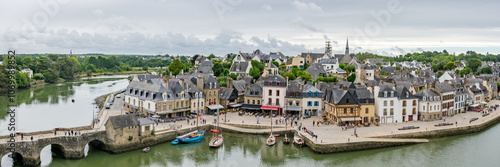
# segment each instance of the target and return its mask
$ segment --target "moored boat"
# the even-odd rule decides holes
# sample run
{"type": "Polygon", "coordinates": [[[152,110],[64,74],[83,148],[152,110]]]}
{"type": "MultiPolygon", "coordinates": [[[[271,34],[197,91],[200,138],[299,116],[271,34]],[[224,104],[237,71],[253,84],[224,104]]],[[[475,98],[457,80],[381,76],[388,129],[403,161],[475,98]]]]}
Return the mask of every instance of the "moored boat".
{"type": "Polygon", "coordinates": [[[204,139],[203,138],[205,132],[201,131],[203,132],[198,132],[187,135],[186,135],[183,137],[178,138],[179,142],[182,143],[195,143],[200,141],[204,139]]]}
{"type": "Polygon", "coordinates": [[[301,137],[299,133],[298,135],[295,135],[294,138],[294,144],[296,145],[303,146],[304,140],[303,142],[302,135],[301,137]]]}
{"type": "Polygon", "coordinates": [[[147,147],[142,150],[144,152],[149,152],[150,151],[150,147],[147,147]]]}
{"type": "Polygon", "coordinates": [[[221,135],[217,135],[216,137],[212,138],[212,139],[209,144],[210,147],[215,148],[221,146],[223,143],[223,136],[221,135]]]}
{"type": "Polygon", "coordinates": [[[274,134],[272,135],[276,138],[280,136],[279,134],[274,134]]]}
{"type": "Polygon", "coordinates": [[[216,133],[220,133],[220,130],[215,129],[211,129],[211,132],[216,133]]]}
{"type": "Polygon", "coordinates": [[[285,144],[289,144],[290,143],[290,139],[288,139],[286,134],[285,133],[285,138],[283,140],[284,145],[285,144]]]}
{"type": "Polygon", "coordinates": [[[266,142],[266,145],[271,146],[275,144],[275,137],[272,135],[270,135],[266,142]]]}
{"type": "Polygon", "coordinates": [[[179,141],[176,137],[176,139],[172,141],[172,145],[176,145],[180,142],[179,141]]]}

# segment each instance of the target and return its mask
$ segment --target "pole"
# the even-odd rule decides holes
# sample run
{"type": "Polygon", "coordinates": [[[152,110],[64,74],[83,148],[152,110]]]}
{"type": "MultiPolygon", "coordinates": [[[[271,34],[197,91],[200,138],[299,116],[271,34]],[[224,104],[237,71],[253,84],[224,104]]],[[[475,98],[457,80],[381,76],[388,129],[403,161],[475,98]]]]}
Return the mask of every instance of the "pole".
{"type": "Polygon", "coordinates": [[[95,126],[95,121],[94,114],[95,116],[94,111],[95,113],[94,109],[94,105],[92,105],[93,111],[92,112],[93,120],[92,118],[92,123],[93,129],[95,126]]]}

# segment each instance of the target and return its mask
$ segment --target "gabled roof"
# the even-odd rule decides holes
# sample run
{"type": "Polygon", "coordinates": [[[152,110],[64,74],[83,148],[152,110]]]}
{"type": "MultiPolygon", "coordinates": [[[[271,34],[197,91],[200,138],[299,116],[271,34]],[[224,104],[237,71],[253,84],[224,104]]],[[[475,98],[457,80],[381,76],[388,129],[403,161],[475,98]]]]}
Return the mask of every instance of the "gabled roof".
{"type": "Polygon", "coordinates": [[[262,85],[256,84],[251,84],[253,85],[249,85],[249,86],[246,93],[245,92],[245,96],[260,97],[262,97],[263,89],[262,90],[262,85]]]}
{"type": "Polygon", "coordinates": [[[246,72],[247,69],[250,63],[251,62],[233,62],[233,64],[231,66],[229,71],[232,72],[246,72]]]}
{"type": "Polygon", "coordinates": [[[399,100],[400,99],[414,99],[416,98],[411,92],[410,93],[408,89],[403,86],[396,86],[396,94],[399,100]]]}
{"type": "Polygon", "coordinates": [[[238,81],[233,81],[233,87],[239,92],[244,92],[245,90],[246,81],[244,80],[236,80],[238,81]]]}
{"type": "Polygon", "coordinates": [[[437,89],[441,92],[447,92],[456,90],[450,85],[451,84],[444,82],[446,83],[439,83],[435,85],[436,89],[437,89]]]}
{"type": "Polygon", "coordinates": [[[120,128],[124,127],[135,126],[139,125],[139,121],[135,117],[134,115],[117,115],[119,116],[114,116],[110,117],[110,119],[114,129],[120,128]]]}
{"type": "Polygon", "coordinates": [[[338,60],[337,62],[337,59],[323,59],[319,60],[319,63],[322,64],[337,64],[338,60]]]}
{"type": "Polygon", "coordinates": [[[216,89],[220,88],[220,86],[217,80],[211,75],[207,76],[204,80],[205,81],[204,85],[204,89],[216,89]]]}
{"type": "MultiPolygon", "coordinates": [[[[421,101],[423,98],[424,97],[428,98],[431,97],[439,96],[439,94],[431,89],[427,89],[423,90],[415,94],[415,96],[419,98],[421,101]]],[[[432,99],[434,98],[430,98],[431,99],[432,99]]]]}
{"type": "Polygon", "coordinates": [[[306,73],[307,72],[315,79],[317,79],[320,74],[326,74],[326,73],[323,67],[320,63],[313,63],[306,69],[306,73]]]}
{"type": "Polygon", "coordinates": [[[207,66],[211,67],[215,64],[213,62],[209,60],[204,60],[206,61],[202,61],[199,66],[207,66]]]}
{"type": "Polygon", "coordinates": [[[234,95],[233,91],[235,90],[232,88],[220,88],[220,94],[219,98],[224,100],[235,99],[237,98],[237,95],[234,95]]]}

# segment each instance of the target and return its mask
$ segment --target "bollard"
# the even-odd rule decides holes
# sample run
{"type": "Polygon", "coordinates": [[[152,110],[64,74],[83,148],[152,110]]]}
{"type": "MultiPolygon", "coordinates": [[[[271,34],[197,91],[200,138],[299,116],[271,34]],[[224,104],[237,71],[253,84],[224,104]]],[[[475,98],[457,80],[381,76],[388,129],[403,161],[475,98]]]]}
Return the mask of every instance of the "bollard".
{"type": "Polygon", "coordinates": [[[348,142],[350,142],[350,138],[348,138],[348,142]]]}

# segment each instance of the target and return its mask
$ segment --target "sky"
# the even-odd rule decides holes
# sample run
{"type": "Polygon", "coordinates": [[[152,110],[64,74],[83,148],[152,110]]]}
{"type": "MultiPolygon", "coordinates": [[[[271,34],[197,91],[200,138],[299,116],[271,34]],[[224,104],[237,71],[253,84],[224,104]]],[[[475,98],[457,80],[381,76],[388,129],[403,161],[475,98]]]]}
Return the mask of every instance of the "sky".
{"type": "Polygon", "coordinates": [[[0,51],[5,53],[9,50],[16,50],[17,54],[44,53],[56,53],[65,54],[71,51],[75,54],[95,53],[114,54],[176,55],[213,54],[220,56],[228,53],[249,52],[258,49],[266,53],[279,51],[288,56],[295,56],[303,52],[324,52],[326,40],[332,42],[333,53],[343,53],[348,38],[351,53],[368,52],[388,56],[394,56],[414,52],[446,50],[457,54],[472,50],[482,53],[500,54],[500,1],[490,0],[445,0],[439,1],[423,0],[285,0],[114,0],[3,0],[0,3],[0,51]]]}

